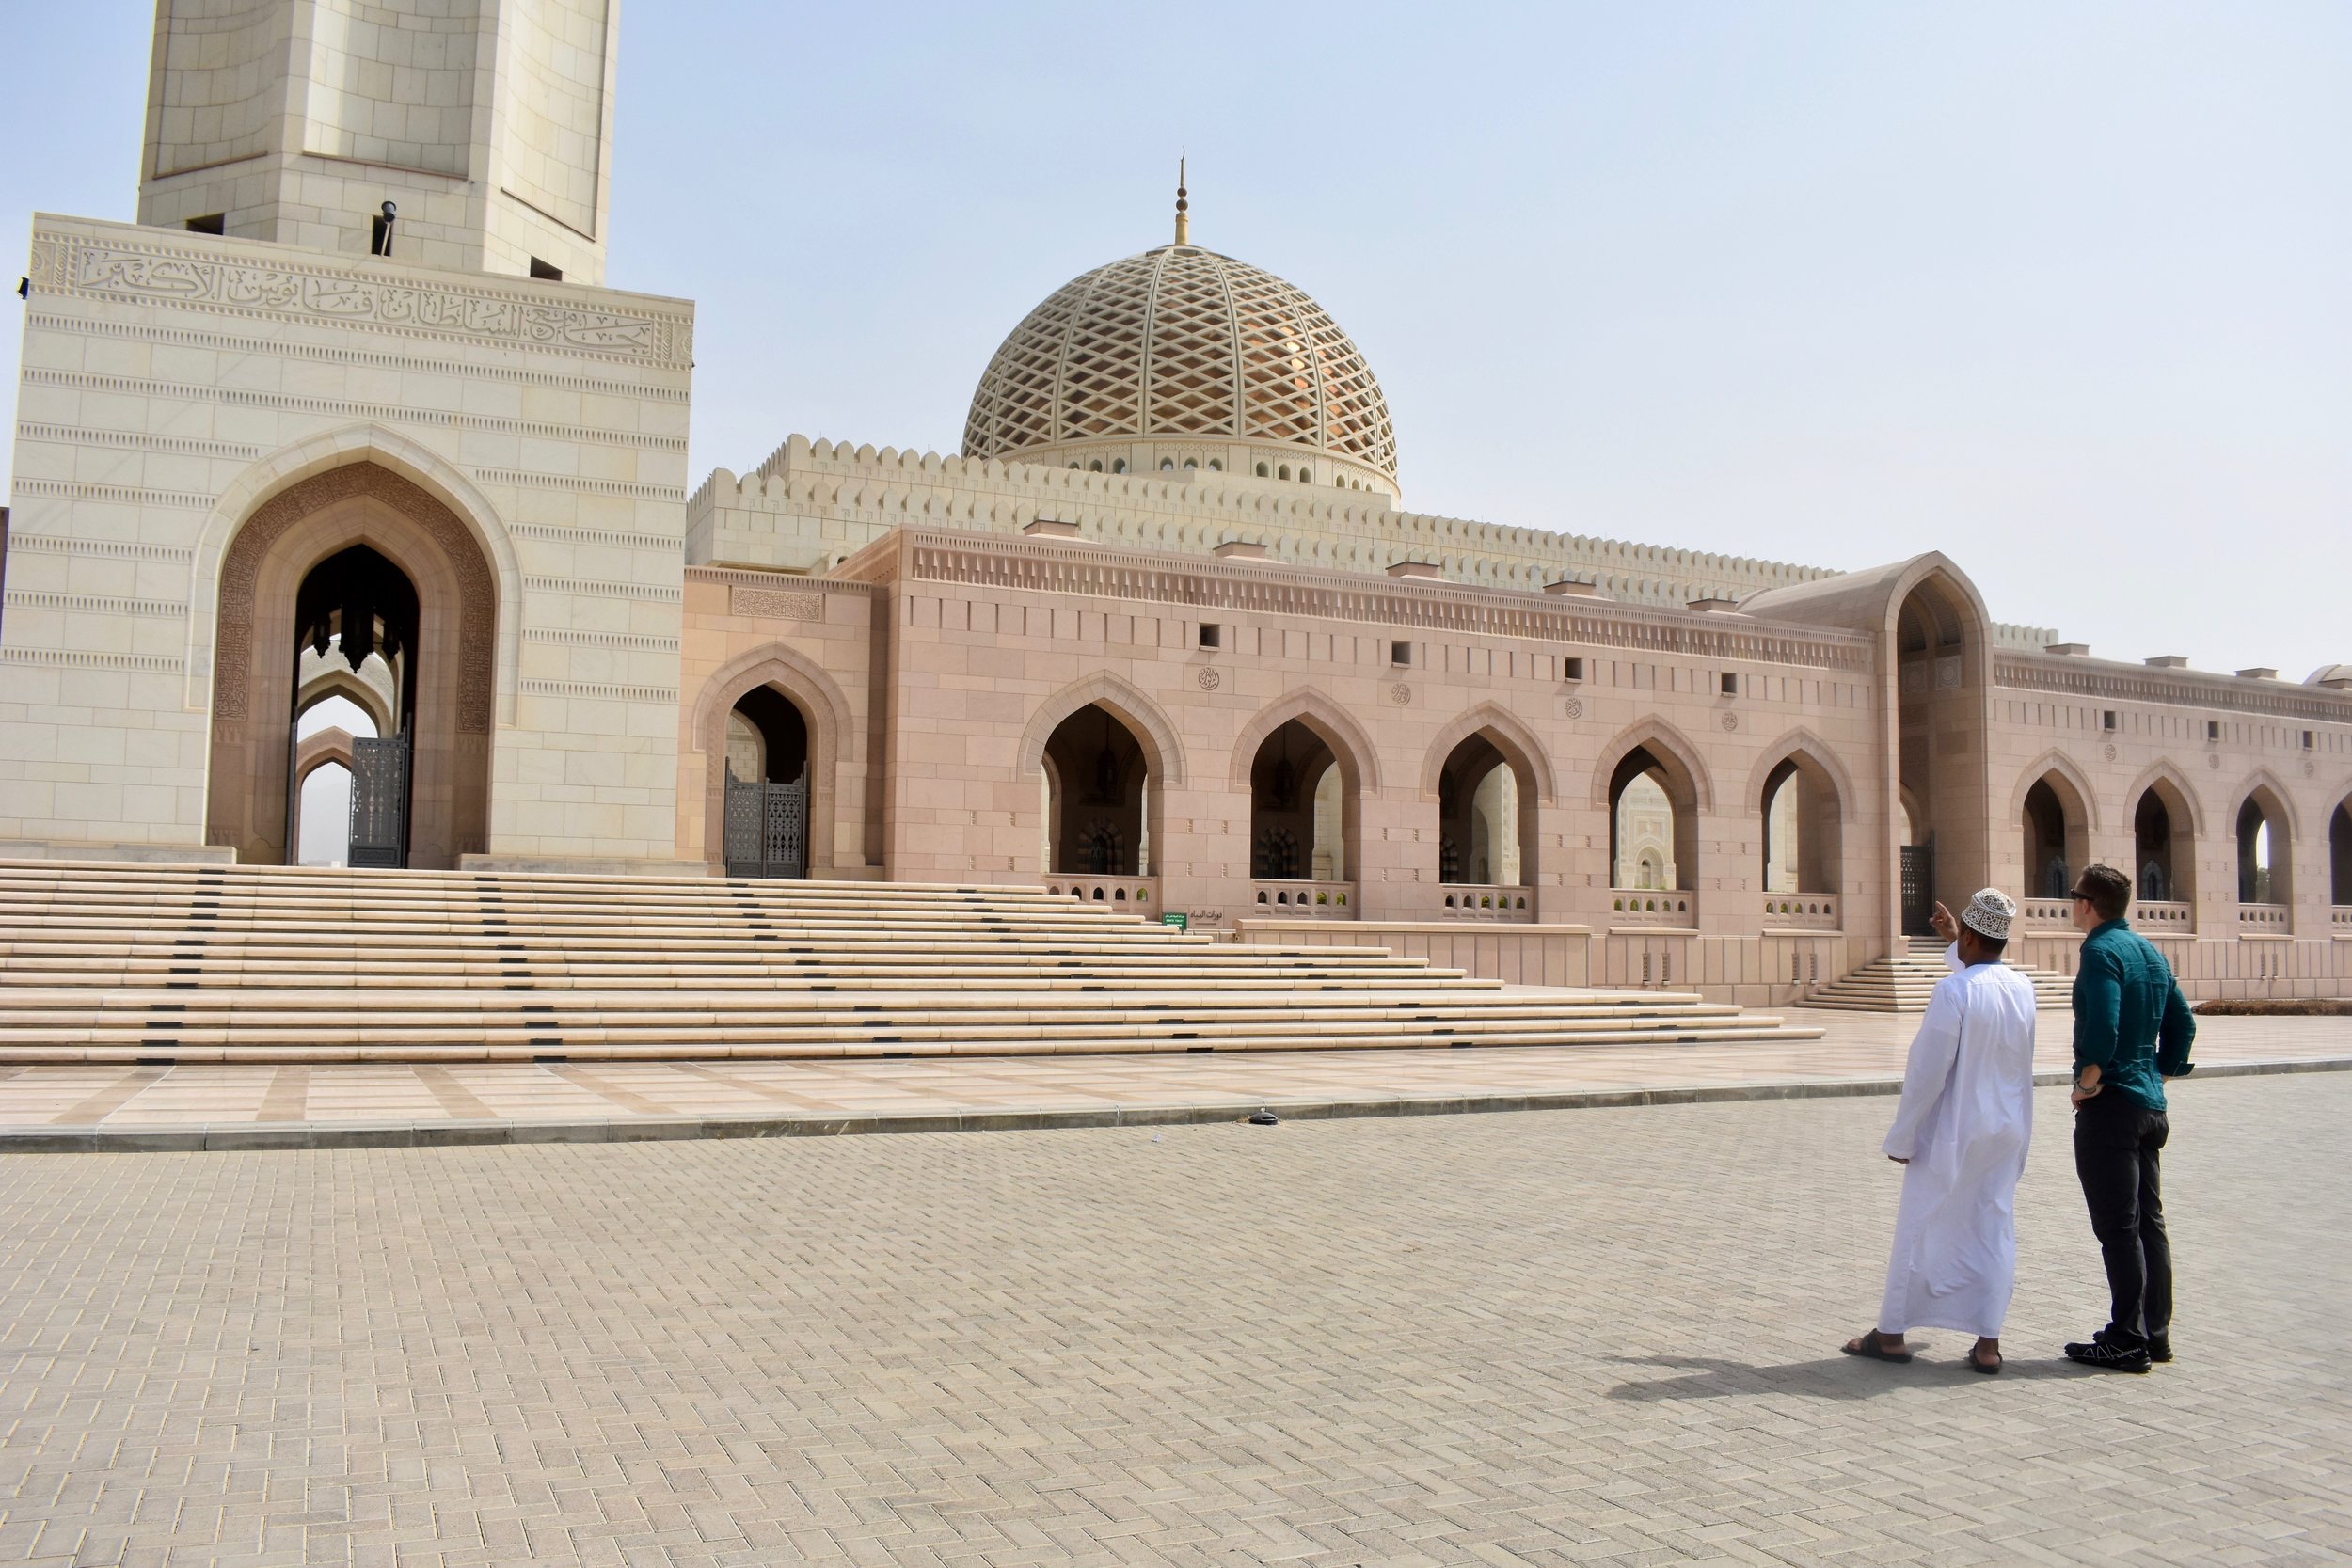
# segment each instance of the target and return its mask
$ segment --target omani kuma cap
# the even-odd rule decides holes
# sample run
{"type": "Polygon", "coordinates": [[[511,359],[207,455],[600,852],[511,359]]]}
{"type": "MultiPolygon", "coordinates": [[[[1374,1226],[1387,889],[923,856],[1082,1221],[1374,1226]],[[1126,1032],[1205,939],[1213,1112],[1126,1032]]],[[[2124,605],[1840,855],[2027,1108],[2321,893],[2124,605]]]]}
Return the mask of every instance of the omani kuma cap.
{"type": "Polygon", "coordinates": [[[2015,902],[1996,889],[1987,888],[1977,893],[1959,917],[1961,921],[1990,940],[2006,941],[2017,911],[2015,902]]]}

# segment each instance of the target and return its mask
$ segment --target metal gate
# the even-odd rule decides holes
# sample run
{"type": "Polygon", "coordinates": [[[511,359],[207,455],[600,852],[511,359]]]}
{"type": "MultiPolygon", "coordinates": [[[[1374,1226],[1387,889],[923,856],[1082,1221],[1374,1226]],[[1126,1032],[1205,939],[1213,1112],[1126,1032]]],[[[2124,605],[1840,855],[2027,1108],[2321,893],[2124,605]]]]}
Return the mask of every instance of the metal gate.
{"type": "Polygon", "coordinates": [[[728,876],[802,879],[807,875],[809,780],[805,770],[798,780],[785,784],[740,782],[729,777],[725,786],[724,825],[726,871],[728,876]]]}
{"type": "Polygon", "coordinates": [[[1902,929],[1905,935],[1931,935],[1933,864],[1932,843],[1928,845],[1901,847],[1901,897],[1902,929]]]}
{"type": "Polygon", "coordinates": [[[384,738],[354,738],[348,864],[353,867],[405,867],[407,844],[410,764],[409,737],[405,734],[384,738]]]}

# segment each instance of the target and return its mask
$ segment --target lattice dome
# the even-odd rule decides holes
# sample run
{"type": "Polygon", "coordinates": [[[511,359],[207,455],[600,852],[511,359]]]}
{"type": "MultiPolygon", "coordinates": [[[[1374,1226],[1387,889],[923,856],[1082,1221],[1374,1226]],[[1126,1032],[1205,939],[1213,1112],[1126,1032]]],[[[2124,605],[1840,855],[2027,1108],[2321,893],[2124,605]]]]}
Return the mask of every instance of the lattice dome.
{"type": "Polygon", "coordinates": [[[1342,482],[1349,469],[1371,474],[1391,494],[1395,485],[1395,443],[1384,394],[1358,347],[1316,302],[1291,283],[1243,262],[1190,245],[1174,245],[1116,261],[1072,280],[1033,309],[998,348],[974,395],[962,444],[966,455],[1043,461],[1067,449],[1137,441],[1265,447],[1284,455],[1301,450],[1337,460],[1325,477],[1342,482]]]}

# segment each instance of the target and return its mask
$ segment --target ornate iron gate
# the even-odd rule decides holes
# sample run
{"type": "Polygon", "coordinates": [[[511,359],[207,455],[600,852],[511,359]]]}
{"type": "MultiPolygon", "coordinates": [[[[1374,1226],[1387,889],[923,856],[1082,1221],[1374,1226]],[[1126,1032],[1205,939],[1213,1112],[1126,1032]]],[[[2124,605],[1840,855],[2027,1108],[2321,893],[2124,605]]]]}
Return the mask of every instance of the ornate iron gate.
{"type": "Polygon", "coordinates": [[[405,733],[384,738],[354,739],[348,862],[351,867],[402,867],[405,865],[409,799],[410,755],[409,737],[405,733]]]}
{"type": "Polygon", "coordinates": [[[1932,841],[1928,845],[1901,847],[1901,896],[1902,930],[1907,935],[1931,935],[1933,864],[1932,841]]]}
{"type": "Polygon", "coordinates": [[[798,780],[785,784],[740,782],[729,777],[725,786],[724,826],[726,872],[729,876],[799,879],[807,876],[809,781],[805,770],[798,780]]]}

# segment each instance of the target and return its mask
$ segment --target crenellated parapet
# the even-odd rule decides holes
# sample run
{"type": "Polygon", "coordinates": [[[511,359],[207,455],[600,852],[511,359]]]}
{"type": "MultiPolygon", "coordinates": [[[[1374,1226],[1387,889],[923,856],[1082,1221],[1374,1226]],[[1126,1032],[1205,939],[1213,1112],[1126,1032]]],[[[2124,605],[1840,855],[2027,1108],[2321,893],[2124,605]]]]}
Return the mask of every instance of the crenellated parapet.
{"type": "Polygon", "coordinates": [[[1190,552],[1234,541],[1263,545],[1273,559],[1327,569],[1380,573],[1404,561],[1434,563],[1448,579],[1483,587],[1532,591],[1569,578],[1594,583],[1604,596],[1640,604],[1678,605],[1708,598],[1737,599],[1760,591],[1837,575],[1826,569],[1397,510],[1368,492],[1264,482],[1235,473],[1106,473],[793,436],[750,474],[716,470],[689,501],[689,559],[807,571],[828,570],[891,528],[913,526],[1014,533],[1041,518],[1073,525],[1079,536],[1109,544],[1190,552]]]}

